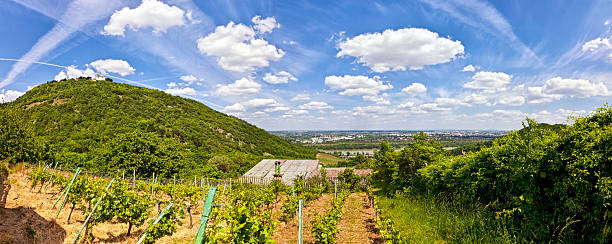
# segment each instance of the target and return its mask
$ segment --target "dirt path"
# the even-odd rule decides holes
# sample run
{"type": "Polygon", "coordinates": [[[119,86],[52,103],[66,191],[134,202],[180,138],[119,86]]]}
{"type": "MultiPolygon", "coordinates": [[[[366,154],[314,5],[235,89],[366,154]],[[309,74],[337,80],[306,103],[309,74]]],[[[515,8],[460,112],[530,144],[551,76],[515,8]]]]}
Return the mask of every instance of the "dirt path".
{"type": "MultiPolygon", "coordinates": [[[[316,200],[307,205],[303,210],[303,239],[304,243],[308,243],[314,241],[311,231],[310,227],[311,227],[310,221],[314,218],[314,214],[315,210],[319,214],[324,213],[330,210],[332,206],[331,201],[333,198],[333,194],[324,194],[316,200]]],[[[298,230],[298,220],[297,215],[295,218],[287,223],[281,222],[276,226],[276,231],[273,235],[273,239],[275,240],[275,243],[281,244],[290,243],[292,244],[297,242],[298,230]]]]}
{"type": "Polygon", "coordinates": [[[339,231],[337,241],[337,243],[383,243],[378,232],[374,221],[375,215],[374,209],[369,205],[366,193],[352,193],[345,201],[344,208],[344,213],[338,225],[339,231]]]}

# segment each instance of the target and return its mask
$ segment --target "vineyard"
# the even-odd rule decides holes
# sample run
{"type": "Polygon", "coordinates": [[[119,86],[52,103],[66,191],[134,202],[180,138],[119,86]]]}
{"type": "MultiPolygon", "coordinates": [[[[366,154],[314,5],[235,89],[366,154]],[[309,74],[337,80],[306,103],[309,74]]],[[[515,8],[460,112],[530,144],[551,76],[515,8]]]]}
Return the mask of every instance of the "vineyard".
{"type": "MultiPolygon", "coordinates": [[[[363,189],[363,185],[351,186],[344,180],[338,181],[315,179],[296,179],[292,187],[273,180],[267,184],[249,184],[242,180],[211,180],[204,178],[196,178],[192,180],[147,178],[141,180],[133,174],[120,173],[113,177],[86,172],[57,169],[57,165],[50,164],[31,167],[12,174],[6,182],[11,184],[6,209],[16,205],[34,208],[36,213],[60,230],[53,233],[35,233],[45,231],[33,229],[24,234],[36,242],[49,243],[103,243],[110,242],[133,243],[231,243],[294,243],[300,238],[306,243],[335,243],[339,236],[340,228],[348,235],[367,231],[362,216],[356,216],[358,221],[345,219],[344,222],[356,222],[357,227],[338,226],[345,210],[345,199],[351,196],[357,200],[362,198],[356,193],[351,193],[350,189],[363,189]],[[349,227],[356,230],[348,231],[349,227]]],[[[364,194],[364,207],[370,208],[364,194]]],[[[375,231],[369,231],[371,236],[376,235],[375,231]]]]}

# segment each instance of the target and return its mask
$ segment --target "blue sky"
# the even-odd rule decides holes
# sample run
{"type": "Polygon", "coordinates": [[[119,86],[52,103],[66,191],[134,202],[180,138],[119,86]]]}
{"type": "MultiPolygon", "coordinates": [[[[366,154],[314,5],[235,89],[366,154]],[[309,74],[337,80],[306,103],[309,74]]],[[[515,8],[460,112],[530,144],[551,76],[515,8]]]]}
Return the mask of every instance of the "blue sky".
{"type": "Polygon", "coordinates": [[[53,79],[100,75],[112,78],[116,81],[162,90],[168,93],[195,99],[217,110],[241,118],[267,130],[352,129],[517,129],[526,116],[547,123],[568,122],[568,116],[585,115],[607,102],[612,92],[612,1],[501,1],[489,2],[477,0],[361,1],[301,1],[97,0],[13,0],[0,3],[0,90],[0,101],[11,101],[32,87],[53,79]]]}

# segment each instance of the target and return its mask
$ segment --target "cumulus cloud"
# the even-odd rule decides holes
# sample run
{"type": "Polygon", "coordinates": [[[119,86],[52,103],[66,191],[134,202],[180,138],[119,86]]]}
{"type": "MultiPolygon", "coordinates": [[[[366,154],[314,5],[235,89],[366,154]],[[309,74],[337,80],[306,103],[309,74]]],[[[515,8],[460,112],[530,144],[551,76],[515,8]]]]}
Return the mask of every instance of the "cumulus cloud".
{"type": "Polygon", "coordinates": [[[299,80],[290,73],[286,71],[281,71],[274,74],[268,73],[267,72],[263,78],[264,81],[270,84],[280,84],[289,83],[289,81],[295,81],[299,80]]]}
{"type": "Polygon", "coordinates": [[[415,106],[415,103],[413,102],[409,102],[411,101],[403,103],[399,105],[398,104],[398,108],[410,108],[415,106]]]}
{"type": "Polygon", "coordinates": [[[477,89],[487,91],[498,91],[504,89],[506,85],[510,84],[512,77],[511,75],[501,72],[494,72],[480,71],[473,76],[471,81],[464,84],[463,87],[473,89],[477,89]]]}
{"type": "Polygon", "coordinates": [[[466,66],[462,69],[462,72],[473,72],[477,69],[472,65],[471,64],[466,66]]]}
{"type": "Polygon", "coordinates": [[[341,90],[340,95],[352,96],[359,95],[365,96],[366,95],[377,95],[379,92],[391,89],[394,87],[390,84],[383,81],[378,76],[370,77],[360,75],[356,76],[349,75],[339,76],[332,75],[325,78],[325,85],[329,86],[331,90],[341,90]]]}
{"type": "Polygon", "coordinates": [[[244,102],[238,103],[228,106],[224,108],[225,111],[234,112],[243,112],[249,110],[257,110],[257,112],[268,112],[287,111],[291,109],[287,107],[273,99],[267,98],[256,98],[244,102]]]}
{"type": "Polygon", "coordinates": [[[86,68],[85,70],[78,69],[77,66],[71,65],[73,66],[69,66],[64,70],[59,72],[54,78],[54,80],[59,81],[63,79],[72,79],[82,77],[90,77],[98,79],[105,79],[102,77],[96,77],[96,73],[90,68],[86,68]]]}
{"type": "Polygon", "coordinates": [[[434,111],[447,111],[451,110],[451,108],[445,107],[441,107],[439,104],[435,103],[427,103],[419,106],[418,109],[429,112],[434,111]]]}
{"type": "Polygon", "coordinates": [[[300,109],[296,110],[291,110],[286,112],[285,115],[301,115],[308,114],[309,112],[308,110],[300,109]]]}
{"type": "Polygon", "coordinates": [[[413,70],[418,70],[427,65],[432,65],[444,63],[451,61],[459,55],[464,53],[464,48],[460,41],[454,41],[448,38],[440,37],[437,33],[421,28],[406,28],[395,30],[388,29],[381,33],[368,33],[349,38],[343,41],[338,44],[339,51],[336,57],[349,56],[357,57],[357,62],[360,63],[376,72],[382,72],[404,70],[408,69],[413,70]]]}
{"type": "Polygon", "coordinates": [[[362,97],[364,99],[362,100],[374,102],[377,104],[381,104],[386,105],[390,104],[390,102],[388,98],[388,94],[386,93],[384,93],[380,95],[366,95],[362,97]]]}
{"type": "Polygon", "coordinates": [[[102,74],[106,75],[108,73],[116,73],[121,75],[122,76],[133,74],[135,70],[127,61],[121,60],[106,59],[102,60],[97,60],[89,64],[93,67],[99,72],[102,74]]]}
{"type": "Polygon", "coordinates": [[[6,90],[2,89],[1,91],[0,89],[0,103],[12,102],[13,101],[24,94],[26,93],[14,90],[6,90]]]}
{"type": "Polygon", "coordinates": [[[216,56],[218,64],[224,69],[227,70],[240,72],[251,71],[258,67],[265,67],[269,66],[270,61],[279,61],[285,54],[282,49],[278,49],[273,45],[269,44],[265,39],[257,38],[254,28],[243,24],[237,24],[230,22],[225,26],[218,26],[213,33],[211,33],[205,37],[198,39],[197,44],[199,50],[202,54],[210,56],[216,56]]]}
{"type": "Polygon", "coordinates": [[[169,88],[165,90],[166,93],[174,95],[195,95],[197,94],[195,90],[193,88],[189,87],[186,87],[182,88],[169,88]]]}
{"type": "Polygon", "coordinates": [[[306,101],[311,100],[310,96],[308,94],[304,93],[300,94],[299,94],[292,98],[291,101],[306,101]]]}
{"type": "Polygon", "coordinates": [[[612,36],[605,38],[599,37],[595,39],[589,41],[583,44],[582,49],[582,51],[596,51],[600,49],[612,49],[612,36]]]}
{"type": "Polygon", "coordinates": [[[523,96],[513,95],[505,95],[507,96],[502,96],[497,100],[495,104],[497,105],[514,106],[519,106],[524,104],[525,103],[525,99],[523,96]]]}
{"type": "Polygon", "coordinates": [[[126,7],[118,11],[115,11],[108,22],[104,27],[103,35],[113,35],[124,36],[126,27],[128,27],[135,31],[142,28],[152,27],[154,33],[159,33],[164,32],[169,28],[175,26],[180,26],[185,25],[185,11],[175,6],[170,6],[160,1],[154,0],[143,0],[139,6],[133,9],[126,7]]]}
{"type": "Polygon", "coordinates": [[[396,115],[402,113],[402,111],[391,108],[387,106],[380,106],[376,105],[378,106],[362,106],[354,107],[352,110],[352,115],[354,116],[371,117],[376,117],[380,115],[396,115]]]}
{"type": "Polygon", "coordinates": [[[527,87],[529,103],[544,103],[551,102],[554,100],[558,100],[564,97],[576,97],[585,98],[595,96],[608,96],[610,93],[606,85],[602,82],[593,82],[589,80],[581,79],[567,79],[559,77],[554,77],[554,78],[547,80],[543,86],[539,87],[527,87]]]}
{"type": "Polygon", "coordinates": [[[436,98],[435,101],[436,104],[443,107],[449,107],[464,106],[471,107],[471,104],[465,102],[461,100],[454,98],[436,98]]]}
{"type": "Polygon", "coordinates": [[[475,93],[469,95],[464,98],[464,102],[477,105],[490,105],[490,103],[488,101],[488,97],[482,94],[475,93]]]}
{"type": "Polygon", "coordinates": [[[261,18],[261,16],[254,16],[251,20],[255,25],[252,27],[259,33],[263,33],[272,32],[272,30],[276,28],[280,28],[280,24],[277,23],[275,18],[273,17],[268,17],[264,19],[261,18]]]}
{"type": "Polygon", "coordinates": [[[216,92],[218,95],[227,96],[237,96],[258,93],[261,89],[262,86],[258,83],[247,78],[242,78],[237,80],[233,83],[225,85],[218,85],[216,92]]]}
{"type": "Polygon", "coordinates": [[[427,89],[422,83],[412,83],[412,84],[402,89],[402,92],[412,96],[420,95],[426,93],[427,89]]]}
{"type": "Polygon", "coordinates": [[[320,110],[333,109],[333,106],[330,105],[325,102],[319,101],[314,101],[304,104],[298,106],[298,109],[309,110],[320,110]]]}

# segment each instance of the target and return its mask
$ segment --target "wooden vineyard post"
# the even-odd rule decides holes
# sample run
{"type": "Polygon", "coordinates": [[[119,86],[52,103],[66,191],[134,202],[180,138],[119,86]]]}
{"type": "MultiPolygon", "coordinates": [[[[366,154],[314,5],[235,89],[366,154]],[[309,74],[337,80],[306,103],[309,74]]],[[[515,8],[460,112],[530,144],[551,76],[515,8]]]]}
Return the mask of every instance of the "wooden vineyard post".
{"type": "Polygon", "coordinates": [[[153,223],[146,228],[145,227],[145,231],[140,238],[137,243],[138,244],[142,243],[143,242],[147,234],[146,229],[147,229],[151,226],[157,224],[165,214],[168,209],[174,204],[172,203],[170,203],[159,215],[154,221],[153,223]]]}
{"type": "Polygon", "coordinates": [[[174,175],[173,180],[173,185],[172,198],[174,198],[175,193],[176,179],[176,175],[174,175]]]}
{"type": "Polygon", "coordinates": [[[303,217],[302,219],[303,211],[303,200],[300,199],[299,202],[299,207],[298,212],[299,210],[298,217],[298,226],[299,224],[298,233],[298,244],[302,244],[303,240],[302,241],[303,223],[303,217]]]}
{"type": "Polygon", "coordinates": [[[212,209],[212,205],[214,201],[214,197],[216,192],[216,187],[210,187],[209,192],[207,196],[206,201],[204,205],[204,208],[200,222],[200,225],[195,239],[194,244],[200,244],[203,242],[205,231],[206,231],[207,223],[210,213],[212,209]]]}
{"type": "Polygon", "coordinates": [[[135,172],[135,168],[133,171],[133,190],[135,194],[136,186],[136,181],[135,172]]]}
{"type": "Polygon", "coordinates": [[[109,183],[106,188],[102,196],[100,196],[93,208],[88,215],[83,225],[77,234],[75,238],[72,242],[72,244],[76,243],[82,231],[86,226],[90,219],[93,213],[94,213],[101,201],[108,191],[110,187],[114,181],[114,177],[109,183]]]}
{"type": "Polygon", "coordinates": [[[335,179],[334,182],[334,202],[335,202],[337,195],[337,179],[335,179]]]}
{"type": "Polygon", "coordinates": [[[55,171],[58,164],[58,162],[56,162],[51,175],[47,183],[46,184],[44,191],[45,194],[47,192],[47,188],[49,185],[50,184],[51,184],[54,174],[55,171]]]}
{"type": "Polygon", "coordinates": [[[57,218],[63,207],[65,203],[71,187],[75,180],[77,176],[80,172],[80,166],[75,173],[75,174],[72,179],[69,185],[68,186],[63,198],[62,202],[56,214],[55,218],[57,218]]]}

